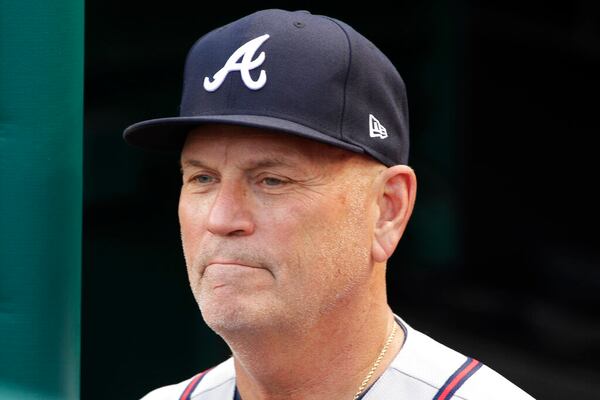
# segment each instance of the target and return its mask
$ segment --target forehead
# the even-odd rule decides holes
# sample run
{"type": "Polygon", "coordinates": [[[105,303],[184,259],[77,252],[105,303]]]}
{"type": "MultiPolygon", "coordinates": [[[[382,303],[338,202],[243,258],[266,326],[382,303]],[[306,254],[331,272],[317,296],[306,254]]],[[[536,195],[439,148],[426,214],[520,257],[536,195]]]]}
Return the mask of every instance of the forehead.
{"type": "Polygon", "coordinates": [[[247,159],[257,159],[265,157],[297,162],[325,164],[335,161],[342,161],[354,156],[354,153],[312,140],[306,139],[291,135],[262,129],[232,125],[203,125],[191,131],[188,135],[181,154],[182,165],[187,159],[203,158],[220,159],[233,157],[240,162],[247,159]]]}

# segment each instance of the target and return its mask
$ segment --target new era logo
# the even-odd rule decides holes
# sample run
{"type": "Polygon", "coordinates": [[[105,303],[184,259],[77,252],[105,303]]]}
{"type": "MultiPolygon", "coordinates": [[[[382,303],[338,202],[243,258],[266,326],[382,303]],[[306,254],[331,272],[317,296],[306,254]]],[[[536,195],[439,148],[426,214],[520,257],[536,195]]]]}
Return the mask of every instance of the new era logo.
{"type": "Polygon", "coordinates": [[[383,139],[387,138],[388,134],[385,127],[371,114],[369,114],[369,123],[370,137],[376,138],[374,137],[377,137],[383,139]]]}

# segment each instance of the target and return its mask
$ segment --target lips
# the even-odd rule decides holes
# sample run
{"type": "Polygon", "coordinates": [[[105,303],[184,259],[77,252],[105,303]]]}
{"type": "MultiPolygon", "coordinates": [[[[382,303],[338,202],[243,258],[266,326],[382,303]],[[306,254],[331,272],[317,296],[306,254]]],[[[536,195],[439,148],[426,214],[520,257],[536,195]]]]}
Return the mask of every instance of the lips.
{"type": "Polygon", "coordinates": [[[216,259],[218,260],[213,260],[208,262],[205,266],[203,270],[203,275],[208,268],[231,268],[232,270],[237,269],[264,269],[264,268],[251,264],[245,261],[231,260],[222,260],[216,259]]]}
{"type": "Polygon", "coordinates": [[[220,261],[216,261],[208,264],[204,270],[201,278],[205,285],[214,289],[229,287],[235,291],[254,290],[264,287],[266,282],[264,273],[269,271],[264,268],[246,264],[239,261],[234,262],[230,261],[224,262],[220,261]]]}
{"type": "Polygon", "coordinates": [[[255,266],[243,261],[225,260],[216,260],[208,262],[206,267],[208,267],[212,265],[233,266],[245,267],[252,268],[260,268],[262,267],[255,266]]]}
{"type": "Polygon", "coordinates": [[[226,246],[205,246],[205,251],[197,261],[197,271],[203,276],[207,268],[223,270],[244,270],[249,271],[250,269],[261,270],[265,270],[273,274],[270,264],[267,259],[258,255],[252,251],[245,251],[239,248],[234,250],[227,249],[226,246]]]}

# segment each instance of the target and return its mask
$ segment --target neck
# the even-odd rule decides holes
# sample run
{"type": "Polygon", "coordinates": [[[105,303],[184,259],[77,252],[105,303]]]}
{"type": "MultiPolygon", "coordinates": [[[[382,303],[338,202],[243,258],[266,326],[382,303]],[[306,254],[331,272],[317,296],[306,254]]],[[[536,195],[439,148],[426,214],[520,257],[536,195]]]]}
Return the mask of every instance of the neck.
{"type": "MultiPolygon", "coordinates": [[[[304,399],[309,400],[338,398],[339,399],[352,399],[379,355],[390,334],[395,323],[392,312],[384,301],[372,302],[352,312],[345,310],[333,310],[308,329],[296,330],[290,332],[279,329],[273,332],[265,331],[231,337],[224,336],[234,354],[237,385],[244,400],[304,399]]],[[[372,384],[384,371],[404,342],[402,329],[397,329],[395,337],[373,374],[368,385],[372,384]]]]}

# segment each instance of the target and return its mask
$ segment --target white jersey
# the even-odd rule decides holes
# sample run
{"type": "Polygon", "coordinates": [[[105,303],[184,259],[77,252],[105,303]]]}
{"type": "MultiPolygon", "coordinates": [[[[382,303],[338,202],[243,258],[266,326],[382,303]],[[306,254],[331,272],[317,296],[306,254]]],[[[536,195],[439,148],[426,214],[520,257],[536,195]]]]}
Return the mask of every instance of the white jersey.
{"type": "MultiPolygon", "coordinates": [[[[400,399],[423,400],[532,400],[533,398],[499,374],[476,360],[465,356],[439,343],[425,335],[413,329],[401,319],[396,317],[398,323],[405,331],[405,341],[403,346],[386,370],[364,395],[361,400],[395,400],[400,399]]],[[[145,396],[142,400],[233,400],[236,393],[236,385],[234,363],[232,358],[215,367],[177,384],[156,389],[145,396]]]]}

